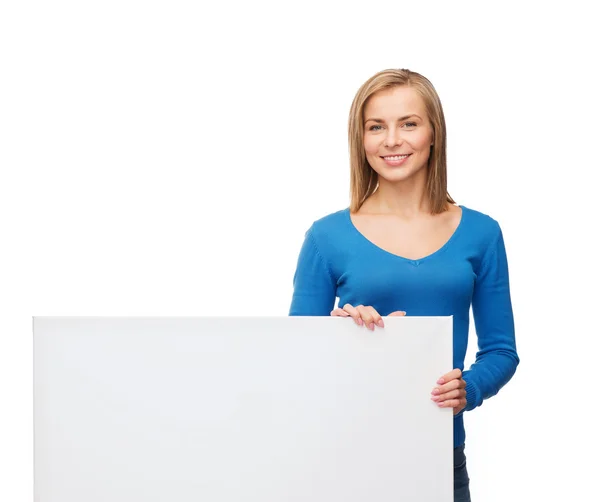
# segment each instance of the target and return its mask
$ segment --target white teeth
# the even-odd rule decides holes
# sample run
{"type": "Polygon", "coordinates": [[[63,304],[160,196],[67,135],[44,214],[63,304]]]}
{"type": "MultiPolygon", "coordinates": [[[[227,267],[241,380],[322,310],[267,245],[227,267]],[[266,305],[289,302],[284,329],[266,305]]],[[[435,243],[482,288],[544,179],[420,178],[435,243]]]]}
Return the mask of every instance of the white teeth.
{"type": "Polygon", "coordinates": [[[409,156],[407,155],[402,155],[398,156],[387,156],[383,158],[386,160],[390,160],[392,161],[401,160],[409,156]]]}

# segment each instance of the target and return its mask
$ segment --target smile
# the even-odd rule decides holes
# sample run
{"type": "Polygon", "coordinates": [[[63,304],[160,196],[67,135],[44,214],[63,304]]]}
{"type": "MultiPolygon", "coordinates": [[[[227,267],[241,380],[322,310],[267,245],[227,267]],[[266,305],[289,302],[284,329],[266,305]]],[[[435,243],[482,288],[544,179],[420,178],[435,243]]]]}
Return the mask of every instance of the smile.
{"type": "Polygon", "coordinates": [[[385,160],[391,161],[395,161],[402,160],[408,157],[411,154],[406,154],[404,155],[387,156],[381,157],[385,160]]]}
{"type": "Polygon", "coordinates": [[[403,165],[410,156],[412,154],[407,154],[403,155],[397,155],[383,156],[381,157],[388,166],[393,167],[397,167],[403,165]]]}

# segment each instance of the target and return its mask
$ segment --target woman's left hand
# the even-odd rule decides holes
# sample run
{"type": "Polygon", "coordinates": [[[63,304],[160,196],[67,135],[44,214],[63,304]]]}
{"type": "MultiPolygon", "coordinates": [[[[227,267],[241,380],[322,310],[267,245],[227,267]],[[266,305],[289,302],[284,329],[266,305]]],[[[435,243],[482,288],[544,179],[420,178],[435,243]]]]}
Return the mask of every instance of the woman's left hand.
{"type": "Polygon", "coordinates": [[[439,407],[452,407],[454,416],[464,409],[467,403],[466,398],[466,383],[462,378],[462,371],[457,368],[441,377],[438,381],[438,385],[432,391],[432,400],[437,403],[439,407]]]}

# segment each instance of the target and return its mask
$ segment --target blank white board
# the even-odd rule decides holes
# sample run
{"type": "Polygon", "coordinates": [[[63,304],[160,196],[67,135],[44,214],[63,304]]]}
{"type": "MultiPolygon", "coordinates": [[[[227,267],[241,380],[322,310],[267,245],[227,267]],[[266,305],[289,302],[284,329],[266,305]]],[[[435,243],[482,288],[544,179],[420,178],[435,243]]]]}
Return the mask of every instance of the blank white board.
{"type": "Polygon", "coordinates": [[[324,317],[236,318],[130,318],[34,317],[34,458],[35,502],[372,502],[451,502],[453,480],[452,410],[439,408],[429,399],[436,382],[452,365],[452,317],[423,317],[385,318],[386,327],[372,332],[348,319],[324,317]]]}

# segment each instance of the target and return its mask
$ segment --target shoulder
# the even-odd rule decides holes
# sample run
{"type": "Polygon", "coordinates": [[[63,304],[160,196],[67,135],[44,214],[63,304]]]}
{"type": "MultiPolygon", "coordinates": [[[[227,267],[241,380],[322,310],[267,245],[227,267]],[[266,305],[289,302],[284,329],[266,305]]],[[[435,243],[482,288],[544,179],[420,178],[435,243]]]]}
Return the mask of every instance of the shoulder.
{"type": "Polygon", "coordinates": [[[314,221],[308,231],[310,233],[317,239],[335,235],[338,236],[348,230],[349,214],[349,207],[326,215],[314,221]]]}
{"type": "Polygon", "coordinates": [[[489,263],[493,256],[505,256],[504,240],[501,228],[499,222],[490,215],[462,206],[463,208],[463,215],[465,218],[465,227],[468,238],[468,244],[480,264],[489,263]]]}
{"type": "Polygon", "coordinates": [[[465,226],[474,236],[478,236],[487,242],[495,240],[501,235],[501,230],[499,222],[491,216],[482,212],[461,205],[463,212],[462,219],[463,217],[465,226]]]}
{"type": "Polygon", "coordinates": [[[353,232],[354,227],[352,226],[349,213],[349,207],[323,216],[313,222],[309,229],[306,232],[306,241],[312,243],[313,249],[328,261],[337,262],[343,254],[344,250],[351,247],[351,242],[354,237],[353,232]]]}

